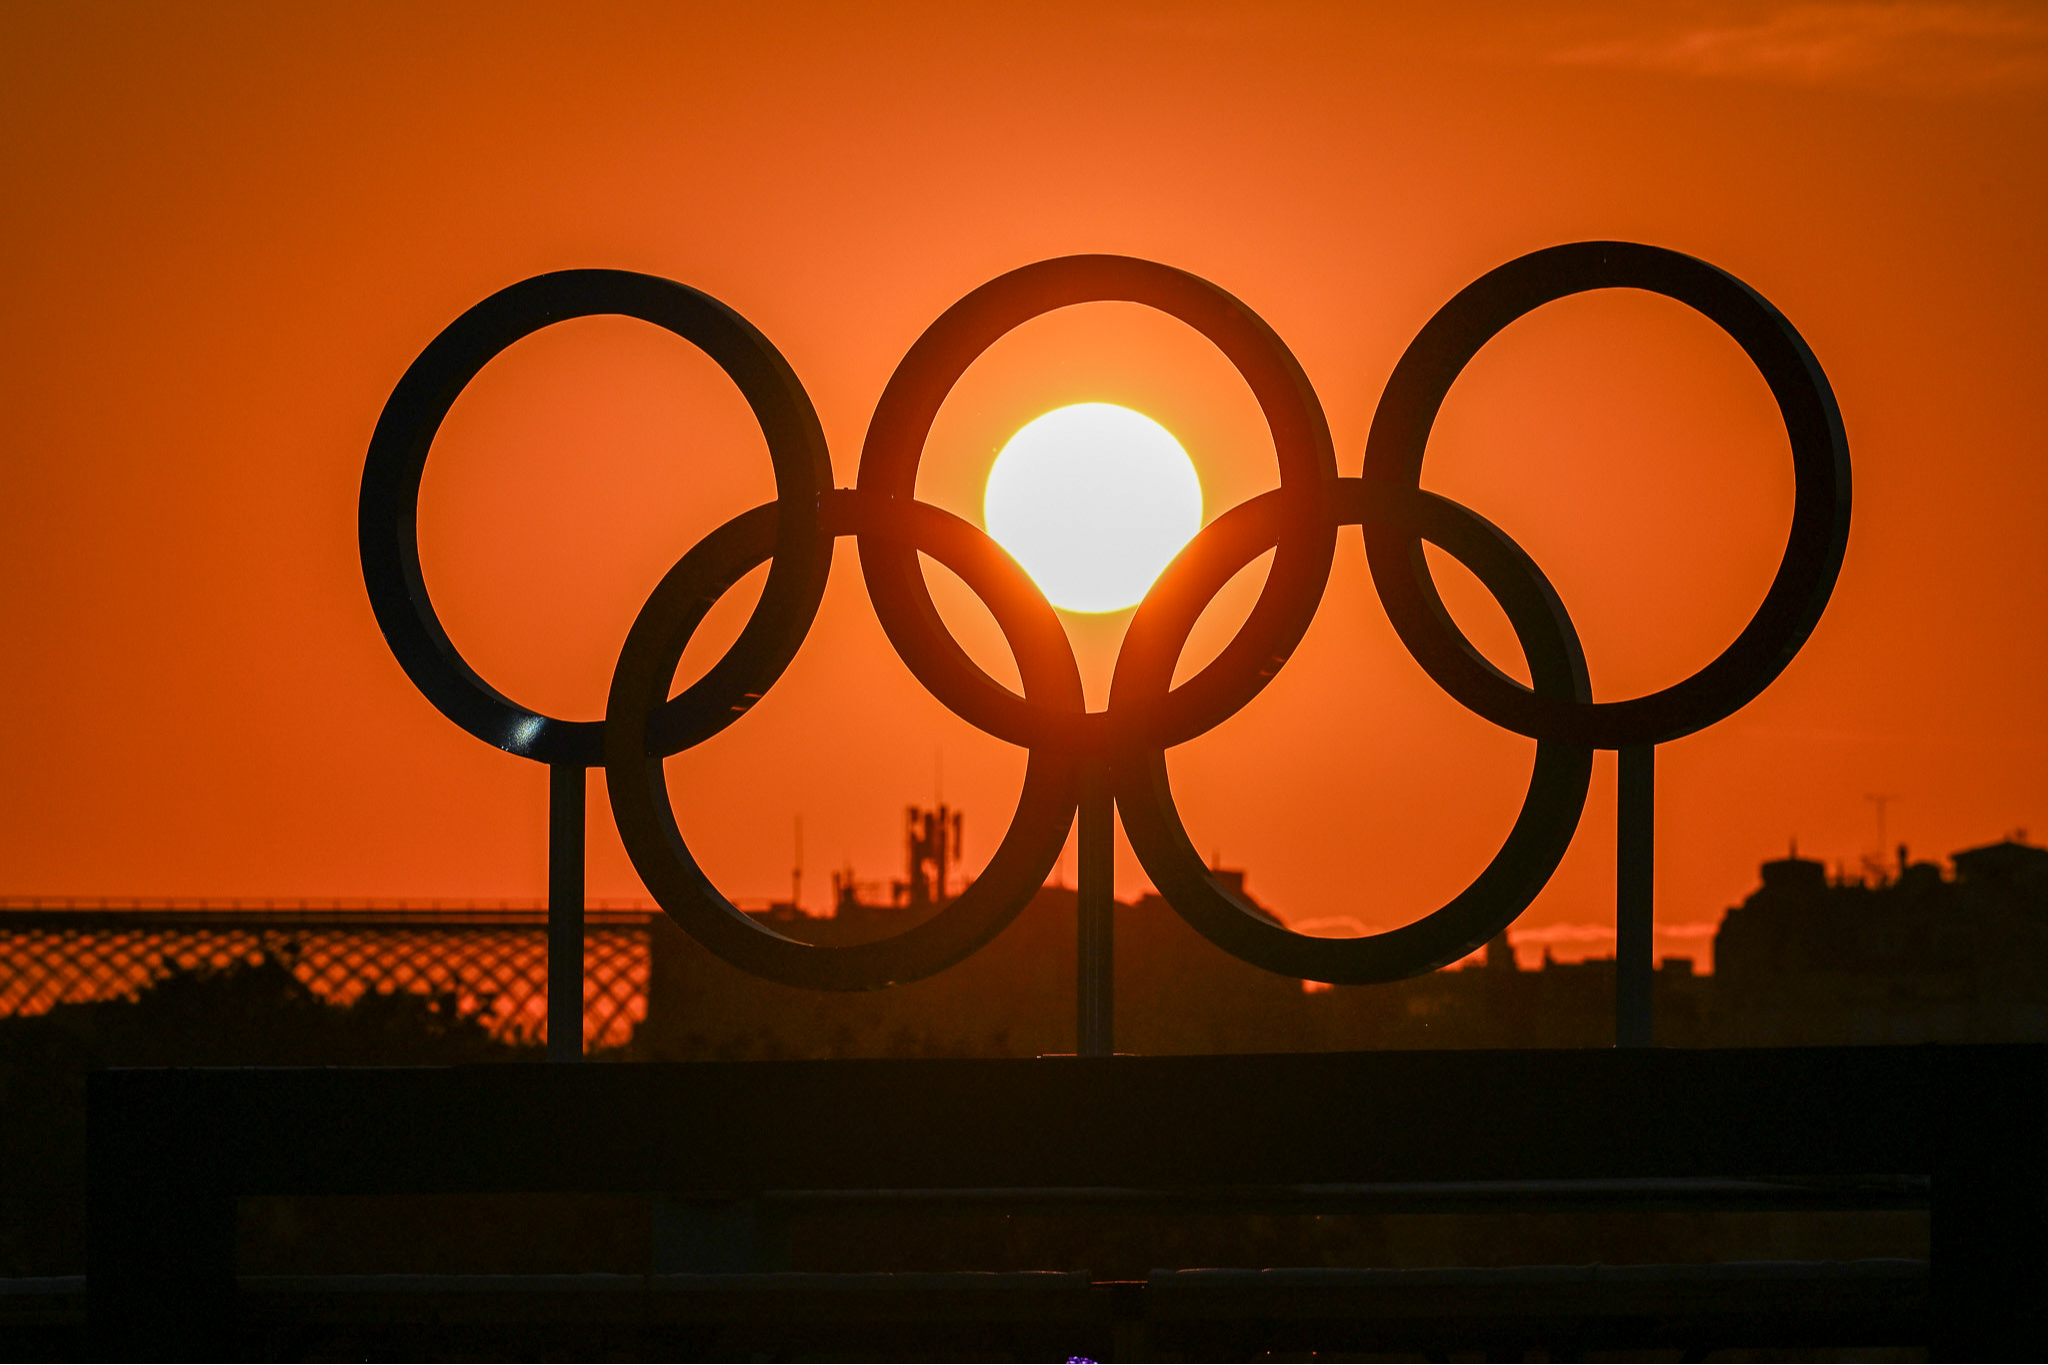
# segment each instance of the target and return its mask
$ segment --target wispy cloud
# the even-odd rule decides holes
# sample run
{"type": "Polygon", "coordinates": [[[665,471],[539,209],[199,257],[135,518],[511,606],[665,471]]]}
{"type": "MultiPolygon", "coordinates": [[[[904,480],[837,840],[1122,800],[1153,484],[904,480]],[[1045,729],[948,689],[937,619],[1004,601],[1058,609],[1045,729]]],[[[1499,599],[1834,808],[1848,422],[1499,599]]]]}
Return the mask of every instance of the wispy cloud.
{"type": "MultiPolygon", "coordinates": [[[[1525,929],[1509,929],[1509,939],[1512,944],[1555,944],[1611,941],[1616,937],[1613,923],[1563,923],[1525,929]]],[[[1719,923],[1714,921],[1660,923],[1653,929],[1657,938],[1689,939],[1710,938],[1718,931],[1719,923]]]]}
{"type": "Polygon", "coordinates": [[[1647,70],[1689,77],[1752,80],[1809,86],[1836,86],[1892,93],[1941,96],[2009,93],[2048,85],[2048,6],[1973,0],[1800,0],[1796,3],[1672,11],[1645,7],[1624,32],[1590,36],[1550,51],[1546,58],[1556,64],[1647,70]]]}
{"type": "MultiPolygon", "coordinates": [[[[1612,921],[1605,923],[1561,923],[1529,928],[1511,927],[1507,933],[1511,943],[1539,945],[1611,941],[1616,937],[1612,921]]],[[[1291,921],[1287,926],[1295,932],[1314,937],[1335,938],[1359,937],[1384,932],[1391,926],[1371,925],[1350,916],[1328,916],[1291,921]]],[[[1689,939],[1711,938],[1719,929],[1719,921],[1688,921],[1656,924],[1654,932],[1658,938],[1689,939]]]]}
{"type": "Polygon", "coordinates": [[[1380,926],[1370,926],[1351,916],[1332,916],[1302,919],[1290,922],[1287,926],[1295,932],[1309,936],[1329,938],[1363,937],[1386,931],[1380,926]]]}

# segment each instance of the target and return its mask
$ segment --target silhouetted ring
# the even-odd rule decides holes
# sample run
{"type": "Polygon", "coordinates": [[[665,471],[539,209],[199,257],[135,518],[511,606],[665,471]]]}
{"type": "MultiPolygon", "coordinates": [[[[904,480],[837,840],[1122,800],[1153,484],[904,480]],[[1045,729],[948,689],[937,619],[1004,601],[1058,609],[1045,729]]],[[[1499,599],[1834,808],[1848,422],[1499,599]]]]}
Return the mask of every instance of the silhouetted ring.
{"type": "Polygon", "coordinates": [[[485,299],[443,330],[408,368],[386,403],[370,443],[359,500],[359,546],[366,585],[375,616],[402,668],[431,703],[463,729],[507,751],[551,764],[594,766],[603,761],[602,722],[557,720],[511,700],[482,679],[463,658],[438,620],[423,580],[418,551],[417,514],[421,478],[434,436],[460,393],[491,359],[522,338],[553,323],[584,316],[615,313],[647,321],[695,344],[734,380],[762,426],[775,474],[780,517],[767,583],[749,621],[725,657],[683,694],[661,705],[651,727],[659,751],[673,753],[721,730],[765,691],[791,660],[821,602],[831,549],[819,534],[818,498],[832,484],[829,460],[820,424],[802,385],[772,344],[737,313],[703,293],[664,278],[613,270],[574,270],[528,278],[485,299]]]}
{"type": "MultiPolygon", "coordinates": [[[[923,447],[940,406],[969,365],[998,339],[1028,320],[1066,306],[1105,301],[1137,302],[1178,318],[1211,339],[1244,377],[1261,407],[1274,439],[1282,488],[1298,493],[1329,489],[1337,479],[1334,452],[1322,409],[1297,360],[1261,318],[1241,301],[1197,276],[1147,260],[1101,255],[1064,257],[1029,265],[1000,276],[963,297],[925,331],[899,364],[878,402],[861,457],[858,484],[863,493],[902,504],[913,502],[923,447]]],[[[1102,745],[1104,721],[1034,706],[989,677],[963,650],[939,618],[915,554],[906,547],[861,537],[861,564],[880,624],[907,666],[932,694],[962,719],[994,736],[1029,748],[1057,745],[1073,753],[1102,745]]],[[[1334,553],[1335,523],[1313,519],[1281,541],[1260,597],[1237,637],[1207,667],[1164,699],[1149,723],[1158,733],[1182,739],[1204,732],[1262,690],[1304,635],[1321,599],[1334,553]]]]}
{"type": "MultiPolygon", "coordinates": [[[[1017,810],[995,855],[971,885],[928,920],[888,939],[857,945],[824,948],[786,937],[737,909],[707,878],[682,837],[672,809],[660,749],[650,744],[647,721],[668,691],[683,650],[707,611],[739,578],[777,551],[777,504],[746,512],[699,542],[663,578],[634,621],[613,676],[604,727],[606,780],[617,827],[636,870],[663,909],[704,946],[738,968],[788,985],[831,990],[872,989],[929,976],[972,954],[1008,925],[1039,891],[1064,845],[1079,798],[1080,759],[1048,748],[1032,749],[1017,810]]],[[[1057,616],[1021,568],[978,528],[927,504],[885,504],[842,490],[825,501],[828,534],[858,533],[928,554],[955,572],[988,605],[1016,657],[1027,697],[1033,705],[1077,716],[1084,708],[1079,671],[1057,616]]]]}
{"type": "MultiPolygon", "coordinates": [[[[1116,801],[1134,851],[1161,895],[1194,929],[1230,954],[1275,973],[1323,982],[1361,984],[1406,978],[1461,959],[1506,927],[1529,905],[1554,872],[1575,833],[1590,783],[1592,748],[1548,738],[1539,742],[1528,793],[1503,847],[1465,890],[1429,916],[1388,932],[1351,939],[1315,938],[1292,931],[1222,886],[1193,847],[1173,800],[1163,746],[1147,745],[1119,751],[1111,762],[1116,801]]],[[[1498,600],[1516,631],[1538,693],[1582,702],[1590,695],[1581,645],[1557,595],[1538,568],[1505,533],[1456,503],[1425,493],[1390,496],[1355,479],[1341,483],[1339,521],[1392,526],[1437,545],[1469,568],[1498,600]]],[[[1281,540],[1290,511],[1284,490],[1242,503],[1205,528],[1166,571],[1131,622],[1113,680],[1110,710],[1141,713],[1162,698],[1190,631],[1211,597],[1236,573],[1281,540]]]]}
{"type": "Polygon", "coordinates": [[[1724,271],[1682,253],[1630,243],[1585,242],[1541,250],[1499,267],[1460,291],[1418,332],[1392,374],[1369,432],[1364,477],[1411,491],[1418,487],[1429,431],[1452,382],[1481,347],[1513,321],[1547,302],[1598,288],[1631,287],[1661,294],[1691,306],[1726,331],[1757,366],[1778,403],[1790,439],[1796,480],[1794,516],[1784,558],[1757,613],[1724,652],[1689,678],[1660,691],[1626,701],[1599,703],[1529,690],[1495,669],[1467,640],[1440,601],[1415,532],[1385,524],[1364,527],[1371,574],[1392,624],[1421,667],[1447,692],[1482,717],[1519,734],[1614,749],[1661,742],[1713,725],[1753,699],[1788,665],[1818,621],[1839,573],[1846,547],[1850,512],[1850,466],[1841,416],[1824,372],[1799,333],[1767,300],[1724,271]]]}

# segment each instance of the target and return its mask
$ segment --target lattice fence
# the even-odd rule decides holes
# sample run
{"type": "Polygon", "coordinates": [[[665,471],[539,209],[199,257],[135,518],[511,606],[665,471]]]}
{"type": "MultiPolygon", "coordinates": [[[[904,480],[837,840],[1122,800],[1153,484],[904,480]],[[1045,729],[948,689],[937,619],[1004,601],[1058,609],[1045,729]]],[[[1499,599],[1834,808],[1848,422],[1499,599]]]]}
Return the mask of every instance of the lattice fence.
{"type": "MultiPolygon", "coordinates": [[[[269,952],[323,998],[345,1004],[371,991],[454,992],[463,1007],[480,1011],[497,1038],[539,1044],[546,1037],[546,940],[544,916],[531,912],[413,911],[322,912],[0,909],[0,1015],[36,1014],[62,1003],[124,998],[173,970],[252,962],[269,952]]],[[[647,1012],[648,948],[645,913],[593,913],[586,935],[584,971],[584,1038],[586,1048],[623,1046],[647,1012]]]]}

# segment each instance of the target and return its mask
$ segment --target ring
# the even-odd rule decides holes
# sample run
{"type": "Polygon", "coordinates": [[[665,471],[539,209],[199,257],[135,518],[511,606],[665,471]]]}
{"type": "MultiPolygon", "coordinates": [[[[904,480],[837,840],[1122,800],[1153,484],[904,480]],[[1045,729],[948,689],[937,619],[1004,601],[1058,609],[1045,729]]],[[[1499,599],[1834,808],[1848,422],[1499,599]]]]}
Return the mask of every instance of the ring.
{"type": "MultiPolygon", "coordinates": [[[[646,723],[667,693],[682,653],[707,611],[741,577],[775,552],[779,506],[770,503],[744,514],[711,533],[676,564],[651,594],[627,636],[612,682],[604,724],[606,783],[621,838],[637,871],[664,910],[709,950],[737,967],[784,984],[830,990],[874,989],[931,975],[974,953],[1010,923],[1042,886],[1063,847],[1079,798],[1080,762],[1051,745],[1031,749],[1016,813],[993,859],[980,877],[930,919],[890,938],[851,946],[821,947],[782,935],[739,910],[709,882],[682,837],[669,797],[665,770],[646,723]]],[[[1084,706],[1079,668],[1054,611],[1014,561],[973,525],[924,503],[883,504],[856,492],[840,492],[830,500],[828,520],[836,532],[879,537],[944,563],[981,597],[1009,641],[1031,704],[1071,716],[1084,706]]]]}
{"type": "Polygon", "coordinates": [[[819,554],[817,500],[831,485],[829,457],[819,420],[796,374],[770,343],[739,314],[698,290],[658,277],[613,270],[573,270],[530,278],[486,298],[443,330],[410,366],[388,399],[371,438],[359,501],[359,550],[372,608],[395,657],[421,693],[459,727],[497,747],[541,762],[591,767],[603,762],[602,724],[553,718],[503,696],[472,669],[442,627],[426,588],[418,554],[417,513],[421,481],[432,440],[459,394],[488,362],[517,341],[553,323],[598,314],[624,315],[652,323],[696,345],[733,379],[752,409],[767,439],[781,509],[773,563],[754,613],[726,655],[686,692],[663,705],[653,730],[664,754],[676,752],[724,728],[781,675],[807,632],[823,594],[830,553],[819,554]]]}
{"type": "MultiPolygon", "coordinates": [[[[1250,384],[1274,439],[1282,489],[1327,491],[1337,480],[1334,449],[1320,402],[1291,352],[1248,306],[1206,280],[1153,262],[1117,256],[1070,256],[1018,268],[974,290],[940,316],[912,346],[883,390],[863,449],[857,483],[862,491],[896,502],[912,502],[925,440],[941,404],[968,366],[998,339],[1024,322],[1062,307],[1103,300],[1141,303],[1176,317],[1212,340],[1250,384]]],[[[914,551],[865,537],[860,542],[862,567],[879,622],[912,674],[954,714],[995,737],[1029,748],[1055,743],[1074,751],[1098,751],[1105,742],[1100,721],[1032,707],[979,669],[941,624],[914,551]]],[[[1236,639],[1166,701],[1155,722],[1178,743],[1210,728],[1199,716],[1232,713],[1264,687],[1305,635],[1326,583],[1335,551],[1334,522],[1302,527],[1300,535],[1283,539],[1262,593],[1236,639]]]]}
{"type": "Polygon", "coordinates": [[[1831,389],[1811,349],[1778,310],[1740,280],[1702,261],[1665,249],[1620,242],[1585,242],[1541,250],[1499,267],[1463,289],[1424,326],[1395,367],[1369,431],[1364,477],[1406,490],[1417,489],[1429,431],[1452,382],[1482,346],[1514,320],[1547,302],[1594,289],[1628,287],[1654,292],[1687,304],[1721,327],[1746,353],[1772,389],[1790,438],[1796,482],[1794,514],[1786,551],[1763,603],[1728,648],[1689,678],[1659,691],[1625,701],[1601,703],[1532,691],[1493,669],[1463,635],[1441,603],[1415,533],[1390,523],[1365,525],[1370,572],[1395,631],[1430,678],[1469,709],[1502,727],[1535,739],[1558,738],[1607,750],[1659,743],[1702,730],[1742,708],[1780,674],[1810,635],[1833,590],[1846,550],[1850,508],[1850,468],[1844,426],[1831,389]]]}
{"type": "MultiPolygon", "coordinates": [[[[1212,874],[1189,839],[1172,796],[1162,744],[1120,750],[1112,766],[1116,799],[1131,846],[1162,896],[1195,930],[1232,955],[1277,973],[1336,984],[1363,984],[1401,979],[1457,961],[1482,945],[1518,917],[1552,876],[1575,833],[1590,785],[1593,749],[1564,741],[1540,739],[1527,796],[1505,843],[1470,885],[1438,910],[1397,930],[1350,939],[1317,938],[1293,932],[1232,892],[1212,874]]],[[[1562,602],[1538,568],[1506,534],[1455,502],[1424,493],[1395,504],[1380,488],[1346,479],[1340,488],[1342,524],[1391,524],[1440,547],[1473,572],[1509,615],[1538,693],[1581,701],[1590,697],[1584,654],[1562,602]]],[[[1109,710],[1141,715],[1161,700],[1191,629],[1216,592],[1241,569],[1273,546],[1285,531],[1286,494],[1275,491],[1242,503],[1204,528],[1155,584],[1129,627],[1113,678],[1109,710]]]]}

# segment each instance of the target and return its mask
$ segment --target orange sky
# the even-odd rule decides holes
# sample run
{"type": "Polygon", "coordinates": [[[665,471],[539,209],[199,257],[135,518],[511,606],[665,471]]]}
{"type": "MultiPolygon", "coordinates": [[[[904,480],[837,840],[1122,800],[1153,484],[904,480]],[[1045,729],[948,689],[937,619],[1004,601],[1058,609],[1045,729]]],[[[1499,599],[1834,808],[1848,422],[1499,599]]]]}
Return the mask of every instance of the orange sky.
{"type": "MultiPolygon", "coordinates": [[[[1007,268],[1068,251],[1128,252],[1199,272],[1258,308],[1304,362],[1351,474],[1388,369],[1428,314],[1473,276],[1529,249],[1585,237],[1631,238],[1699,254],[1749,280],[1803,329],[1836,386],[1855,458],[1855,527],[1837,596],[1803,655],[1744,713],[1660,753],[1659,950],[1684,954],[1789,837],[1832,862],[1876,851],[1872,793],[1892,794],[1890,833],[1930,856],[2048,822],[2044,585],[2048,17],[2031,5],[1818,2],[1797,4],[1393,7],[1288,5],[752,6],[11,6],[0,12],[7,291],[0,513],[9,741],[0,793],[0,894],[533,898],[544,888],[545,773],[458,732],[414,692],[376,633],[355,559],[356,491],[367,437],[397,376],[440,327],[490,291],[541,270],[598,264],[661,273],[712,292],[763,328],[805,380],[848,484],[873,402],[910,341],[958,295],[1007,268]]],[[[1674,303],[1616,294],[1558,304],[1510,328],[1458,383],[1432,446],[1425,482],[1509,529],[1564,592],[1605,699],[1675,681],[1720,650],[1762,595],[1790,518],[1790,465],[1767,393],[1728,340],[1674,303]]],[[[735,392],[687,346],[631,322],[592,319],[520,343],[461,399],[429,465],[421,521],[428,579],[457,642],[501,689],[559,715],[597,715],[622,632],[658,574],[702,533],[770,493],[764,448],[735,392]]],[[[1392,926],[1433,908],[1472,876],[1508,830],[1533,747],[1459,710],[1406,657],[1380,613],[1352,535],[1307,644],[1258,703],[1172,760],[1189,827],[1282,915],[1392,926]]],[[[814,907],[832,865],[894,873],[901,806],[944,792],[968,813],[968,864],[989,854],[1021,780],[1023,756],[951,719],[894,660],[844,546],[823,615],[793,669],[747,721],[670,765],[684,827],[719,883],[741,899],[787,894],[791,816],[803,815],[814,907]]],[[[1064,401],[1125,402],[1174,429],[1199,465],[1211,515],[1275,482],[1272,450],[1249,394],[1207,342],[1133,307],[1097,305],[1030,324],[980,361],[940,415],[920,491],[971,517],[994,449],[1022,422],[1064,401]]],[[[1604,758],[1574,851],[1517,931],[1525,952],[1597,953],[1612,913],[1612,756],[1604,758]]],[[[592,895],[641,894],[600,806],[592,810],[592,895]]],[[[1099,699],[1118,623],[1076,627],[1099,699]]],[[[964,590],[941,595],[982,658],[1001,666],[964,590]]],[[[1143,887],[1126,853],[1119,893],[1143,887]]]]}

